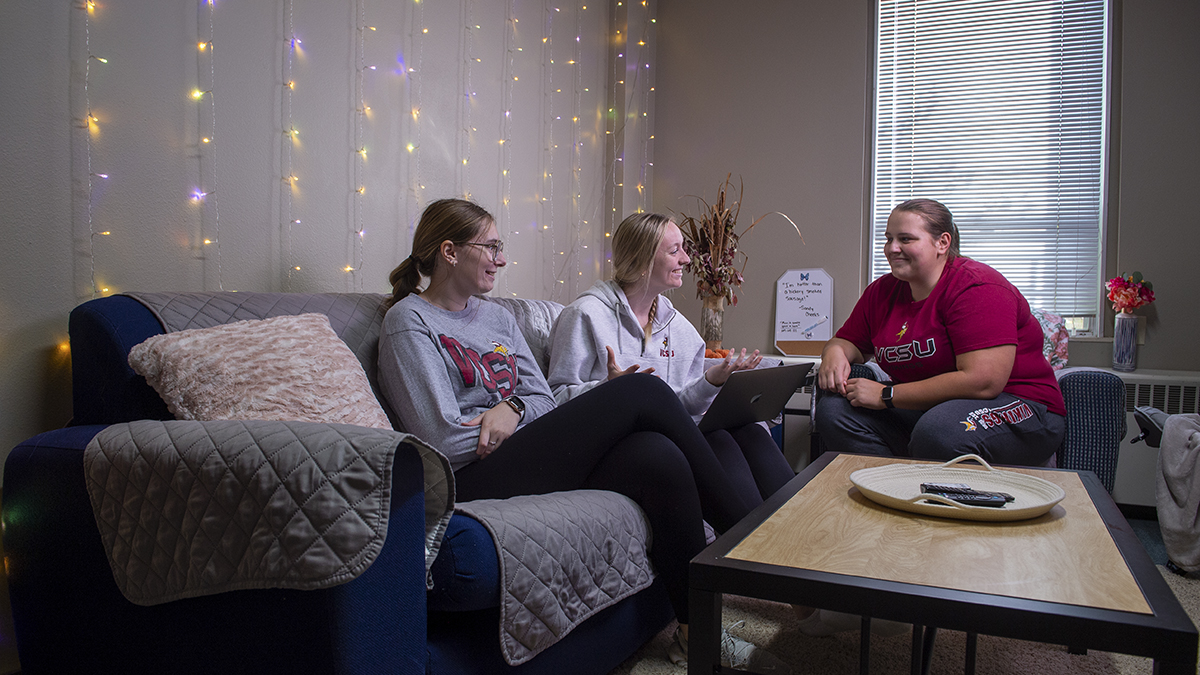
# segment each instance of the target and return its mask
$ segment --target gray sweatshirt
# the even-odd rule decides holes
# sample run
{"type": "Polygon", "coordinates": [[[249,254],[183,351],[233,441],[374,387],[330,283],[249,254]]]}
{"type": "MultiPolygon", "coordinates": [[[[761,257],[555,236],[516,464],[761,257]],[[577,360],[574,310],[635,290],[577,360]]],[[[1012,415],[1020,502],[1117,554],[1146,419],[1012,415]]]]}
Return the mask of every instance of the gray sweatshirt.
{"type": "Polygon", "coordinates": [[[498,403],[503,397],[516,393],[527,406],[522,425],[554,409],[556,402],[512,314],[503,307],[472,297],[463,311],[453,312],[440,308],[413,293],[392,307],[385,316],[379,343],[379,384],[392,416],[406,432],[414,434],[447,456],[454,471],[478,459],[476,452],[481,427],[463,425],[498,403]]]}
{"type": "Polygon", "coordinates": [[[623,291],[615,281],[599,281],[563,310],[551,330],[550,363],[548,381],[558,402],[562,403],[606,381],[608,376],[606,346],[611,346],[617,355],[617,365],[624,370],[635,363],[643,369],[650,367],[676,391],[688,411],[697,422],[720,390],[705,379],[704,341],[690,322],[675,310],[667,298],[660,294],[650,342],[644,342],[644,333],[623,291]]]}

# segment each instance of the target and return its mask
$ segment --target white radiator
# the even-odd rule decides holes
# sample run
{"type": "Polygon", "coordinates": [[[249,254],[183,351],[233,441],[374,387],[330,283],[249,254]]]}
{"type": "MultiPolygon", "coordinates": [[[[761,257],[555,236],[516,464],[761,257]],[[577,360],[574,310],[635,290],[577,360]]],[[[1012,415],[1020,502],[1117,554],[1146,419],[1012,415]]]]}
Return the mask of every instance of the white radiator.
{"type": "Polygon", "coordinates": [[[1200,413],[1200,373],[1183,371],[1160,371],[1148,370],[1129,373],[1114,373],[1121,377],[1126,387],[1126,411],[1128,431],[1120,447],[1113,497],[1118,504],[1156,507],[1155,487],[1156,483],[1158,449],[1147,446],[1145,442],[1130,443],[1141,432],[1132,414],[1136,406],[1152,406],[1169,414],[1200,413]]]}

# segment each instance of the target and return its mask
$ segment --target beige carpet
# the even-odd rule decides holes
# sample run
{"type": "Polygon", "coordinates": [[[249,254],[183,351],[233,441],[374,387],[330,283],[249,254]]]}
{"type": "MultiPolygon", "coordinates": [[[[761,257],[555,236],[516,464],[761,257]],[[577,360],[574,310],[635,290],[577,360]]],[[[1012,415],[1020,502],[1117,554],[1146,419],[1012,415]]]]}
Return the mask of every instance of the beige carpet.
{"type": "MultiPolygon", "coordinates": [[[[742,597],[726,596],[724,603],[724,625],[729,626],[738,621],[746,621],[743,625],[731,630],[732,634],[769,649],[792,665],[797,675],[853,674],[858,672],[859,635],[857,631],[821,638],[806,637],[794,628],[795,622],[787,605],[742,597]]],[[[1064,647],[981,635],[978,639],[976,672],[980,675],[1001,674],[1032,674],[1128,675],[1153,673],[1151,659],[1096,651],[1081,655],[1069,655],[1064,647]]],[[[666,649],[676,628],[674,622],[609,675],[685,675],[686,668],[673,666],[666,657],[666,649]]],[[[872,674],[910,673],[910,634],[887,638],[872,637],[871,669],[872,674]]],[[[934,649],[930,675],[962,674],[964,665],[965,633],[944,630],[939,632],[934,649]]],[[[1181,577],[1160,567],[1160,571],[1195,623],[1200,617],[1200,576],[1181,577]]]]}

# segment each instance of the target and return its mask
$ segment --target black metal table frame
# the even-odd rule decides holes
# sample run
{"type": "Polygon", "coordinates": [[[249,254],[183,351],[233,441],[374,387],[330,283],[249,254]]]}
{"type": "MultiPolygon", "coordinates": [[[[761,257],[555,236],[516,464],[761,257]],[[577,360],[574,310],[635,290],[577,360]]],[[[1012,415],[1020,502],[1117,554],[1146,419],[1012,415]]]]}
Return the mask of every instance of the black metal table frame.
{"type": "MultiPolygon", "coordinates": [[[[723,593],[823,608],[914,624],[912,671],[919,672],[923,645],[927,651],[930,640],[922,639],[925,626],[1068,646],[1075,653],[1092,649],[1154,658],[1154,672],[1163,675],[1196,675],[1198,632],[1098,478],[1091,471],[1076,471],[1154,613],[1150,615],[934,587],[750,562],[723,557],[828,465],[838,453],[829,452],[817,459],[782,489],[690,561],[689,675],[729,672],[718,664],[723,593]]],[[[868,672],[869,631],[863,633],[860,673],[868,672]]],[[[973,640],[968,641],[967,665],[973,665],[973,640]]]]}

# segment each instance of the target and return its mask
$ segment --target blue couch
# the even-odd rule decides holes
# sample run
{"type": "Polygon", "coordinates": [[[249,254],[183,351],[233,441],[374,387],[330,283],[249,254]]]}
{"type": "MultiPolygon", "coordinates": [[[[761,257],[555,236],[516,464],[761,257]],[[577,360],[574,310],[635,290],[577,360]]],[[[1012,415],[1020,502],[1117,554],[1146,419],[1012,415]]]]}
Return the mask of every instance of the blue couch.
{"type": "MultiPolygon", "coordinates": [[[[96,526],[83,478],[83,448],[106,425],[140,419],[173,419],[162,400],[126,363],[129,348],[165,330],[154,312],[133,297],[113,296],[80,304],[70,315],[74,417],[69,427],[40,434],[15,447],[6,461],[3,490],[4,547],[22,673],[332,673],[342,674],[419,673],[607,673],[666,625],[673,616],[661,581],[588,619],[567,637],[518,668],[505,664],[499,646],[499,565],[491,537],[479,522],[459,513],[453,516],[432,570],[433,590],[426,591],[421,464],[416,451],[403,444],[396,453],[389,534],[381,554],[368,570],[348,583],[317,591],[281,589],[236,591],[143,607],[128,602],[116,587],[96,526]]],[[[215,298],[266,308],[240,319],[329,310],[348,294],[211,294],[215,298]]],[[[373,322],[372,334],[356,336],[360,357],[372,378],[379,321],[373,322]]],[[[356,293],[354,303],[377,307],[383,296],[356,293]]]]}

